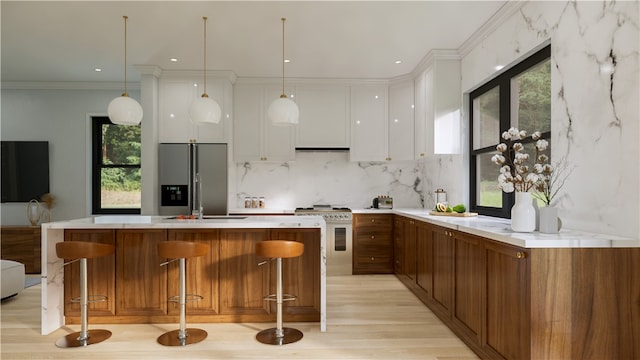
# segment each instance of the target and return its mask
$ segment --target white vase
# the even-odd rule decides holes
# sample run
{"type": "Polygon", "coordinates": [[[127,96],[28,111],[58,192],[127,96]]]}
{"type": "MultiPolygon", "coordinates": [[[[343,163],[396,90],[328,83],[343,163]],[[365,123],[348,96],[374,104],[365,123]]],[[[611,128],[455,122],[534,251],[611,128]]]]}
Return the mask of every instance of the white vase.
{"type": "Polygon", "coordinates": [[[539,209],[540,213],[540,233],[558,233],[559,229],[558,209],[554,207],[550,206],[546,206],[539,209]]]}
{"type": "Polygon", "coordinates": [[[515,203],[511,210],[511,227],[514,232],[531,232],[535,230],[536,224],[536,214],[535,209],[532,204],[531,195],[529,192],[515,192],[515,203]]]}

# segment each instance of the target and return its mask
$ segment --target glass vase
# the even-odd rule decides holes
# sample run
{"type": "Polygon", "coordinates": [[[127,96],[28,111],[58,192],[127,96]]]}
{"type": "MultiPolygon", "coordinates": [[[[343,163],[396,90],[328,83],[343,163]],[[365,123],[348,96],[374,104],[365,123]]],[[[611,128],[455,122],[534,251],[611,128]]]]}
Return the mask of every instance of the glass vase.
{"type": "Polygon", "coordinates": [[[532,204],[531,194],[528,192],[515,192],[515,203],[511,210],[511,227],[514,232],[531,232],[535,230],[536,224],[536,214],[535,209],[532,204]]]}
{"type": "Polygon", "coordinates": [[[41,210],[40,205],[38,201],[34,199],[32,199],[27,205],[27,212],[26,210],[27,217],[29,221],[32,226],[36,226],[38,223],[40,219],[41,214],[41,210]]]}

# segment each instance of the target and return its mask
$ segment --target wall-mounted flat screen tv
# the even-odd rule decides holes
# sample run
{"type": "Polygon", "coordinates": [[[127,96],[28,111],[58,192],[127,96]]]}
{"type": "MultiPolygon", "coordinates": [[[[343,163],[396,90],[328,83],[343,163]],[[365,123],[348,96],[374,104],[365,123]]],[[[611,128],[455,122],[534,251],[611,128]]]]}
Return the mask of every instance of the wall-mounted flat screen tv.
{"type": "Polygon", "coordinates": [[[47,141],[1,141],[1,202],[28,202],[33,199],[40,200],[41,196],[49,192],[49,154],[47,141]]]}

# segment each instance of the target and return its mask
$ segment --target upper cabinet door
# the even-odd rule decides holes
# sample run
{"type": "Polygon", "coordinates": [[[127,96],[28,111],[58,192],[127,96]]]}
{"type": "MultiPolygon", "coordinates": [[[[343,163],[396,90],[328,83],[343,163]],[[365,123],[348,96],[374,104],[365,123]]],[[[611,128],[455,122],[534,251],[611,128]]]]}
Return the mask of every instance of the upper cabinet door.
{"type": "Polygon", "coordinates": [[[189,118],[189,110],[194,100],[201,96],[203,92],[202,80],[198,81],[191,78],[170,78],[168,79],[160,79],[159,90],[159,141],[163,143],[216,142],[228,142],[227,130],[230,116],[231,102],[231,85],[228,80],[218,79],[207,79],[207,94],[219,104],[223,114],[219,124],[196,124],[189,118]]]}
{"type": "MultiPolygon", "coordinates": [[[[295,159],[295,153],[294,142],[296,125],[290,126],[274,126],[268,118],[267,113],[268,109],[272,102],[279,98],[282,93],[281,87],[270,86],[265,88],[265,93],[266,97],[264,102],[263,113],[263,127],[264,131],[263,140],[263,161],[289,161],[295,159]]],[[[288,95],[292,94],[288,91],[288,95]]]]}
{"type": "Polygon", "coordinates": [[[300,118],[296,133],[296,147],[309,148],[348,148],[350,140],[349,129],[349,87],[345,85],[297,85],[295,99],[300,111],[300,118]]]}
{"type": "Polygon", "coordinates": [[[424,158],[428,152],[427,149],[426,130],[427,98],[427,76],[428,72],[424,70],[414,81],[414,96],[415,100],[414,119],[414,133],[415,151],[414,158],[419,159],[424,158]]]}
{"type": "Polygon", "coordinates": [[[268,109],[272,102],[280,97],[282,92],[281,88],[275,86],[256,84],[236,84],[234,92],[234,106],[235,110],[233,144],[234,151],[233,155],[235,162],[254,161],[289,161],[295,159],[294,139],[295,133],[295,126],[272,126],[267,116],[268,109]]]}
{"type": "MultiPolygon", "coordinates": [[[[232,107],[231,95],[232,93],[232,86],[229,81],[218,79],[207,79],[207,85],[206,92],[209,97],[217,102],[220,107],[222,112],[222,116],[218,124],[196,124],[192,122],[192,126],[195,128],[194,132],[195,141],[203,143],[214,143],[227,142],[227,130],[231,116],[230,111],[232,107]]],[[[196,98],[201,97],[204,91],[202,80],[195,84],[197,91],[196,98]]]]}
{"type": "Polygon", "coordinates": [[[233,124],[233,154],[234,158],[237,162],[261,160],[262,155],[262,121],[264,102],[264,91],[262,86],[256,85],[236,85],[234,91],[234,110],[235,116],[233,124]]]}
{"type": "Polygon", "coordinates": [[[351,136],[350,159],[353,161],[383,161],[388,159],[388,87],[379,85],[362,85],[351,87],[351,136]]]}
{"type": "Polygon", "coordinates": [[[169,143],[180,143],[187,142],[194,137],[193,130],[189,116],[189,108],[197,92],[197,88],[193,86],[193,82],[185,80],[164,80],[160,79],[159,108],[159,138],[160,142],[169,143]]]}
{"type": "Polygon", "coordinates": [[[415,150],[414,143],[414,85],[411,80],[406,82],[392,85],[389,90],[389,144],[388,155],[389,159],[398,161],[405,160],[414,160],[414,154],[415,150]]]}

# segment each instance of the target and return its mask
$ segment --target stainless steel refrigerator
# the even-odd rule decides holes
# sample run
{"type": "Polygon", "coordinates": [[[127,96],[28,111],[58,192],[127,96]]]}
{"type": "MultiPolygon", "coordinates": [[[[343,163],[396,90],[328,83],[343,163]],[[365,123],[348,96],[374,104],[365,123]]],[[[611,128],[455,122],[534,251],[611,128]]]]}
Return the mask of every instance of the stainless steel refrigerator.
{"type": "Polygon", "coordinates": [[[228,192],[227,171],[227,144],[172,144],[164,143],[159,145],[159,165],[160,203],[159,215],[198,215],[201,210],[204,215],[227,215],[227,196],[228,192]]]}

